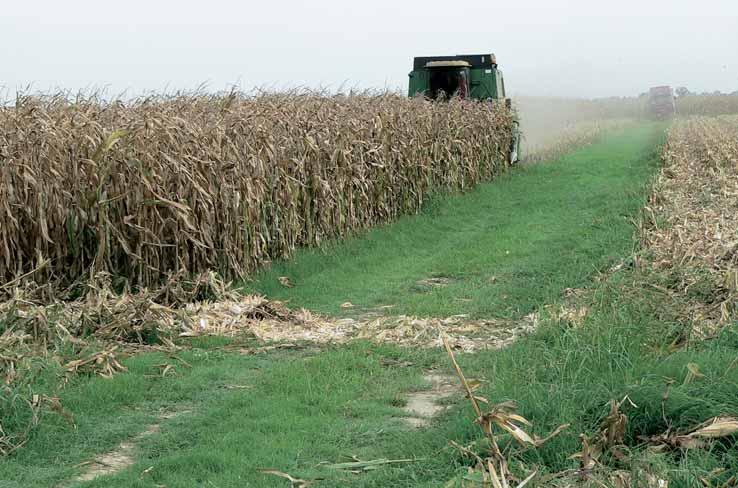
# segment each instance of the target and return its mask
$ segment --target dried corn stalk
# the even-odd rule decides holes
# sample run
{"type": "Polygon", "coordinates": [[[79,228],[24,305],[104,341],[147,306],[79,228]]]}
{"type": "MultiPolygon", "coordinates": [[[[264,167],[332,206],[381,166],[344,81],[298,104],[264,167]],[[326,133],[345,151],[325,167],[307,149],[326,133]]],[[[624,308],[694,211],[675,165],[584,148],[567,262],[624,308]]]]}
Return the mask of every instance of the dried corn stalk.
{"type": "Polygon", "coordinates": [[[69,283],[105,272],[137,287],[161,284],[170,273],[181,271],[190,275],[213,269],[228,277],[241,277],[274,258],[289,256],[297,246],[311,246],[417,211],[430,192],[465,190],[506,170],[506,155],[510,144],[512,115],[504,106],[456,100],[441,104],[389,94],[342,96],[297,92],[251,96],[234,93],[214,96],[200,94],[145,98],[126,103],[88,96],[69,100],[66,96],[18,96],[15,106],[0,108],[0,294],[9,292],[4,284],[26,274],[41,284],[53,278],[69,283]]]}
{"type": "Polygon", "coordinates": [[[652,256],[651,265],[655,270],[670,274],[668,289],[663,290],[672,300],[672,304],[682,321],[693,325],[691,332],[700,337],[710,336],[723,325],[738,316],[738,196],[738,116],[708,118],[692,118],[677,122],[670,131],[663,153],[665,165],[656,182],[655,189],[645,213],[646,221],[642,232],[645,245],[652,256]]]}

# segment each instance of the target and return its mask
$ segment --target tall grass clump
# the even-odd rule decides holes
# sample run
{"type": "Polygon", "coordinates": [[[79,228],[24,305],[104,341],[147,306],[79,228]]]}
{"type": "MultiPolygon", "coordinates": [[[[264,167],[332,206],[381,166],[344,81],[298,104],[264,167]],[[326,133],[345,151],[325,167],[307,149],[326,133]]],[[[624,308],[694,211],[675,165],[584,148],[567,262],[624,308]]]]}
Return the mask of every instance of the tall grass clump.
{"type": "Polygon", "coordinates": [[[430,192],[463,190],[493,178],[507,167],[506,156],[510,143],[512,115],[504,106],[456,100],[441,104],[387,93],[334,96],[305,92],[247,95],[236,93],[213,95],[195,94],[110,101],[98,96],[18,96],[15,104],[0,109],[0,284],[30,273],[36,281],[71,282],[104,271],[134,286],[155,285],[172,272],[196,273],[210,268],[230,277],[243,276],[272,259],[286,257],[298,246],[313,246],[418,210],[430,192]]]}

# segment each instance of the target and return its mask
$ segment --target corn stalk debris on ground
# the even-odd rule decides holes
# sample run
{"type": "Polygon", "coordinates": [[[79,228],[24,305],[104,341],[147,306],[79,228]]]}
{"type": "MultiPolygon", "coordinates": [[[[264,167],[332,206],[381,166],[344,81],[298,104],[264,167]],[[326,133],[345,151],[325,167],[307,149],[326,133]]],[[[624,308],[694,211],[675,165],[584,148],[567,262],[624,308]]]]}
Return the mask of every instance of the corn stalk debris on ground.
{"type": "Polygon", "coordinates": [[[669,279],[661,289],[670,299],[680,321],[692,324],[689,334],[699,338],[710,337],[736,317],[738,300],[738,181],[738,118],[733,116],[711,118],[699,117],[678,121],[670,131],[662,157],[665,165],[659,176],[646,211],[642,233],[647,255],[644,260],[654,271],[669,274],[669,279]]]}

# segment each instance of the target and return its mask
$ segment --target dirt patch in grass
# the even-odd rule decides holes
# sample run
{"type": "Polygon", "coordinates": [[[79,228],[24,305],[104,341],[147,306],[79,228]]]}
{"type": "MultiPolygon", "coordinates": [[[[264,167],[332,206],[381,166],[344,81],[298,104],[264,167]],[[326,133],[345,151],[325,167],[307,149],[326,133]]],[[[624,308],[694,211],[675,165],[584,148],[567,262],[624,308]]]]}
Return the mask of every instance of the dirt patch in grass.
{"type": "MultiPolygon", "coordinates": [[[[98,455],[92,460],[82,464],[86,469],[83,473],[74,479],[74,482],[81,482],[90,481],[102,476],[112,475],[120,472],[131,466],[135,463],[135,453],[138,446],[144,439],[160,432],[161,427],[160,423],[155,423],[150,425],[142,432],[131,438],[120,443],[114,450],[98,455]]],[[[181,411],[160,413],[159,418],[162,421],[174,418],[189,411],[181,411]]]]}
{"type": "Polygon", "coordinates": [[[406,397],[407,402],[403,409],[408,416],[403,417],[403,421],[412,426],[418,428],[423,428],[428,426],[432,418],[442,412],[448,407],[442,404],[443,400],[461,392],[461,391],[454,377],[430,372],[422,377],[431,384],[431,389],[408,393],[406,397]]]}
{"type": "Polygon", "coordinates": [[[435,276],[415,281],[410,290],[417,293],[429,292],[435,289],[443,288],[457,281],[452,278],[444,276],[435,276]]]}
{"type": "Polygon", "coordinates": [[[146,430],[129,440],[121,442],[115,450],[99,455],[93,460],[84,464],[87,468],[84,473],[73,480],[77,482],[90,481],[102,476],[115,474],[127,468],[135,463],[134,453],[137,446],[143,439],[160,432],[160,424],[154,424],[149,426],[146,430]]]}
{"type": "Polygon", "coordinates": [[[454,281],[454,280],[448,277],[438,276],[440,277],[433,277],[425,279],[419,280],[415,283],[420,286],[433,287],[443,287],[448,285],[454,281]]]}

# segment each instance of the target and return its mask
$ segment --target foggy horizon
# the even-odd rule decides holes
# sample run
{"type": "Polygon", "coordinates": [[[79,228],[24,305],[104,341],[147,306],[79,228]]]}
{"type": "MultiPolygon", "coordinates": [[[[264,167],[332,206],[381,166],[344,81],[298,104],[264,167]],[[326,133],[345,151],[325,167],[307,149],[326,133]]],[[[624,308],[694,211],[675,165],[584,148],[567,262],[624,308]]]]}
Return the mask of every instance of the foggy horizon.
{"type": "Polygon", "coordinates": [[[401,3],[382,0],[356,6],[334,0],[249,5],[221,0],[168,2],[129,1],[124,9],[109,9],[87,0],[60,2],[35,0],[4,6],[0,20],[3,67],[0,84],[9,93],[30,86],[33,91],[105,89],[112,93],[142,94],[151,92],[191,90],[204,84],[209,91],[220,91],[235,85],[241,89],[309,87],[406,90],[413,57],[495,52],[510,95],[580,97],[636,96],[655,85],[684,86],[693,92],[738,91],[738,5],[726,1],[622,2],[616,5],[578,0],[555,2],[526,0],[501,6],[475,0],[458,7],[448,8],[449,3],[412,1],[401,3]]]}

